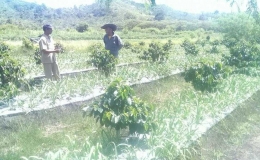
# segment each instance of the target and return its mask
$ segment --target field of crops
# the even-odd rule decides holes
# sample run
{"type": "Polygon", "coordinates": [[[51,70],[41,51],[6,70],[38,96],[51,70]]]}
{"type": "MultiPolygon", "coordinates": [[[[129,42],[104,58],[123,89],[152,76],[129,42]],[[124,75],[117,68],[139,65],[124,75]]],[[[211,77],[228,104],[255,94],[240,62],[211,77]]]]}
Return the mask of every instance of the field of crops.
{"type": "MultiPolygon", "coordinates": [[[[0,43],[1,51],[0,60],[1,82],[0,99],[1,97],[0,114],[25,112],[40,108],[49,110],[39,111],[7,117],[0,116],[0,137],[4,137],[0,143],[0,159],[96,159],[191,159],[196,150],[192,154],[190,146],[197,142],[198,138],[260,89],[259,67],[260,55],[260,49],[258,36],[260,28],[254,19],[242,14],[231,17],[227,23],[226,19],[219,22],[221,32],[199,30],[195,31],[181,31],[174,33],[173,37],[165,35],[159,38],[149,37],[149,39],[123,39],[125,44],[119,55],[118,61],[111,57],[111,61],[101,61],[109,59],[111,55],[104,50],[101,40],[72,40],[80,34],[69,34],[66,38],[57,36],[64,32],[56,34],[58,43],[64,48],[64,52],[58,55],[58,61],[61,73],[70,72],[96,67],[96,69],[70,76],[64,75],[59,81],[53,81],[42,78],[34,79],[34,77],[44,74],[42,64],[37,64],[36,52],[38,45],[32,43],[26,38],[21,41],[8,40],[0,43]],[[92,95],[101,95],[88,101],[82,101],[92,95]],[[238,26],[236,22],[243,19],[243,23],[238,26]],[[234,27],[241,32],[234,32],[234,27]],[[180,70],[181,74],[173,74],[180,70]],[[246,25],[250,22],[251,26],[246,25]]],[[[213,160],[218,156],[213,155],[213,160]]]]}

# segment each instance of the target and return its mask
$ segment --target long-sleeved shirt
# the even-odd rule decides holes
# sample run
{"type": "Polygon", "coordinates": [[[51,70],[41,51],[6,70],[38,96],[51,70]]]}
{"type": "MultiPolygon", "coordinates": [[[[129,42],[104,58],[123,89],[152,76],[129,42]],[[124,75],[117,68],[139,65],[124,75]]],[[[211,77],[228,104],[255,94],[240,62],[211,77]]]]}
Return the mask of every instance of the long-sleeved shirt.
{"type": "Polygon", "coordinates": [[[103,39],[105,44],[105,49],[109,50],[111,54],[115,56],[116,57],[118,57],[118,53],[121,48],[123,47],[123,43],[121,39],[118,35],[114,34],[114,35],[110,37],[107,35],[105,35],[103,39]]]}

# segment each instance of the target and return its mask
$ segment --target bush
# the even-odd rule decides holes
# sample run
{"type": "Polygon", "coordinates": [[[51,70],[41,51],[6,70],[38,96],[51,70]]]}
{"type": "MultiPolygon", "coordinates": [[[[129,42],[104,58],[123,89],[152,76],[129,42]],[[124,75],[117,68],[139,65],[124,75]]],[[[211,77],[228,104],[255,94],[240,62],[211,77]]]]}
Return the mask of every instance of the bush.
{"type": "Polygon", "coordinates": [[[41,53],[39,48],[36,48],[34,53],[34,57],[36,65],[42,64],[41,63],[41,53]]]}
{"type": "Polygon", "coordinates": [[[127,29],[131,30],[143,21],[137,20],[131,20],[127,22],[124,28],[128,28],[127,29]]]}
{"type": "Polygon", "coordinates": [[[234,46],[230,48],[230,56],[225,56],[223,59],[223,60],[226,64],[240,68],[245,67],[257,67],[259,66],[260,56],[260,50],[257,45],[253,44],[250,43],[245,41],[240,41],[242,42],[239,42],[234,46]]]}
{"type": "Polygon", "coordinates": [[[161,32],[162,31],[156,28],[146,28],[148,29],[143,29],[145,32],[157,34],[161,32]]]}
{"type": "Polygon", "coordinates": [[[206,61],[202,61],[193,66],[190,67],[185,70],[184,77],[187,82],[192,82],[192,84],[194,87],[196,89],[204,91],[213,91],[217,84],[221,82],[221,80],[225,78],[230,74],[232,73],[232,71],[229,67],[225,66],[224,66],[222,62],[206,61]]]}
{"type": "Polygon", "coordinates": [[[63,44],[57,42],[56,44],[55,42],[55,48],[57,49],[61,49],[60,53],[64,53],[66,50],[66,49],[63,44]]]}
{"type": "Polygon", "coordinates": [[[142,42],[139,42],[140,47],[141,46],[145,46],[145,42],[144,41],[140,41],[142,42]]]}
{"type": "Polygon", "coordinates": [[[125,27],[122,31],[123,34],[128,34],[129,32],[130,31],[126,28],[125,27]]]}
{"type": "Polygon", "coordinates": [[[106,76],[108,76],[115,68],[117,62],[117,58],[116,58],[107,50],[105,50],[101,43],[97,43],[91,46],[90,46],[88,50],[91,52],[90,58],[91,63],[100,70],[105,73],[106,76]]]}
{"type": "Polygon", "coordinates": [[[82,23],[78,25],[77,24],[76,30],[81,33],[87,31],[88,29],[88,25],[86,23],[82,23]]]}
{"type": "Polygon", "coordinates": [[[0,95],[1,99],[5,99],[4,100],[12,98],[15,94],[16,96],[18,92],[19,91],[16,85],[11,82],[10,82],[6,84],[5,85],[0,87],[0,95]]]}
{"type": "Polygon", "coordinates": [[[0,57],[1,57],[5,54],[9,52],[11,50],[9,46],[3,42],[0,42],[0,57]]]}
{"type": "Polygon", "coordinates": [[[166,44],[162,45],[161,43],[157,42],[153,42],[149,44],[149,46],[148,50],[143,52],[143,55],[138,58],[145,60],[150,60],[154,62],[159,61],[165,61],[167,60],[169,56],[169,52],[173,44],[172,43],[170,39],[166,44]]]}
{"type": "Polygon", "coordinates": [[[133,46],[132,44],[131,51],[134,53],[138,53],[138,54],[142,53],[145,49],[145,47],[140,45],[134,44],[133,46]]]}
{"type": "Polygon", "coordinates": [[[25,72],[24,71],[21,67],[21,66],[18,62],[7,55],[0,58],[0,77],[1,79],[0,86],[4,86],[11,82],[17,85],[18,85],[20,80],[24,75],[25,72]]]}
{"type": "Polygon", "coordinates": [[[152,126],[152,124],[149,118],[149,114],[153,108],[148,105],[134,95],[134,92],[132,88],[126,85],[124,85],[122,80],[118,79],[110,84],[105,93],[98,102],[97,101],[92,105],[93,109],[91,113],[100,123],[102,126],[111,127],[117,130],[124,129],[129,127],[129,133],[142,133],[146,132],[150,130],[152,126]]]}
{"type": "Polygon", "coordinates": [[[202,48],[204,48],[206,44],[206,41],[204,40],[198,39],[196,42],[197,45],[201,45],[202,48]]]}
{"type": "Polygon", "coordinates": [[[185,40],[181,45],[181,47],[183,47],[185,51],[186,56],[187,55],[191,54],[192,55],[197,55],[199,51],[197,48],[197,46],[193,43],[189,42],[191,41],[185,40]]]}
{"type": "Polygon", "coordinates": [[[224,45],[228,48],[230,48],[236,45],[238,41],[234,38],[223,37],[225,38],[223,39],[222,44],[224,45]]]}
{"type": "Polygon", "coordinates": [[[219,53],[218,47],[220,43],[218,40],[214,40],[211,44],[212,45],[211,48],[210,53],[219,53]]]}
{"type": "Polygon", "coordinates": [[[23,38],[22,41],[23,47],[27,48],[25,49],[33,50],[34,48],[34,44],[27,38],[23,38]]]}
{"type": "Polygon", "coordinates": [[[136,26],[138,27],[142,28],[141,29],[154,28],[161,30],[166,28],[166,26],[172,24],[170,23],[161,22],[155,21],[145,21],[140,23],[136,26]]]}
{"type": "Polygon", "coordinates": [[[134,14],[130,12],[126,12],[124,15],[124,19],[126,20],[131,19],[136,19],[136,15],[134,15],[134,14]]]}
{"type": "Polygon", "coordinates": [[[132,45],[130,42],[126,41],[125,43],[124,41],[124,48],[129,49],[133,46],[132,45]]]}
{"type": "Polygon", "coordinates": [[[210,37],[209,34],[206,38],[207,41],[210,41],[210,37]]]}

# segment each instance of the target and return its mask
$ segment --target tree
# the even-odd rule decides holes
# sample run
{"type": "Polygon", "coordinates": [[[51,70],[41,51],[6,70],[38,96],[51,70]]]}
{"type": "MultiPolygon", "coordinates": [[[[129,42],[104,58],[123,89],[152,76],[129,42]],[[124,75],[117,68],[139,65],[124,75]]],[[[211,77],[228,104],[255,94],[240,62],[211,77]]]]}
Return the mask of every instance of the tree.
{"type": "MultiPolygon", "coordinates": [[[[260,17],[258,5],[257,0],[247,0],[247,11],[245,11],[257,21],[257,23],[260,23],[260,17]]],[[[230,6],[233,6],[235,3],[237,6],[239,11],[239,7],[238,2],[242,0],[227,0],[225,1],[230,2],[230,6]]]]}

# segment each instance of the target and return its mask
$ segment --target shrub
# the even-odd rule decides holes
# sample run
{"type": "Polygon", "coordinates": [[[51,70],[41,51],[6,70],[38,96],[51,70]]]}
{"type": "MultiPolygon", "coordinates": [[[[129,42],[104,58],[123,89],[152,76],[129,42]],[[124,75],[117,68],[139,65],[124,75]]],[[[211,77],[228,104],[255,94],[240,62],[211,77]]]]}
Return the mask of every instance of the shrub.
{"type": "Polygon", "coordinates": [[[66,50],[66,49],[63,44],[62,44],[58,42],[56,43],[55,44],[55,48],[57,49],[61,49],[60,53],[64,53],[66,50]]]}
{"type": "Polygon", "coordinates": [[[138,54],[143,52],[145,49],[145,47],[140,45],[134,44],[133,46],[132,44],[131,51],[134,53],[138,53],[138,54]]]}
{"type": "Polygon", "coordinates": [[[203,49],[205,47],[206,43],[206,41],[204,40],[198,39],[196,42],[197,45],[201,45],[203,49]]]}
{"type": "Polygon", "coordinates": [[[139,42],[140,47],[141,46],[145,46],[145,42],[144,41],[140,41],[142,42],[139,42]]]}
{"type": "Polygon", "coordinates": [[[91,46],[90,46],[88,50],[91,52],[90,58],[91,63],[100,70],[105,73],[106,77],[107,76],[115,69],[115,66],[117,62],[117,58],[116,58],[107,50],[105,50],[101,43],[97,43],[91,46]]]}
{"type": "Polygon", "coordinates": [[[166,44],[162,45],[161,43],[157,42],[153,42],[149,44],[149,46],[148,50],[143,52],[143,55],[138,58],[145,60],[150,60],[154,62],[159,61],[165,61],[167,60],[169,56],[169,52],[173,44],[172,43],[170,39],[166,44]]]}
{"type": "Polygon", "coordinates": [[[17,87],[14,83],[10,82],[6,84],[5,85],[0,87],[0,95],[1,99],[9,99],[13,97],[15,95],[17,95],[18,91],[19,91],[17,87]]]}
{"type": "Polygon", "coordinates": [[[85,23],[80,23],[82,24],[78,24],[76,28],[77,31],[81,33],[87,31],[88,29],[88,25],[85,23]]]}
{"type": "Polygon", "coordinates": [[[161,29],[165,29],[167,25],[170,25],[171,23],[160,22],[156,21],[144,21],[140,23],[136,26],[138,27],[142,28],[141,29],[154,28],[161,30],[161,29]]]}
{"type": "Polygon", "coordinates": [[[230,56],[225,56],[223,59],[223,60],[226,64],[240,68],[245,67],[255,67],[259,66],[260,54],[260,50],[257,45],[253,44],[250,43],[245,41],[240,41],[242,42],[239,42],[234,46],[230,48],[230,56]]]}
{"type": "Polygon", "coordinates": [[[183,47],[185,51],[186,56],[187,55],[191,54],[192,55],[197,55],[199,51],[194,43],[189,42],[191,41],[185,40],[181,45],[181,47],[183,47]]]}
{"type": "Polygon", "coordinates": [[[22,41],[23,47],[25,47],[27,49],[33,50],[34,48],[34,44],[27,38],[23,38],[22,41]]]}
{"type": "Polygon", "coordinates": [[[210,37],[209,34],[206,38],[207,41],[210,41],[210,37]]]}
{"type": "Polygon", "coordinates": [[[236,45],[238,41],[234,38],[223,37],[225,38],[223,39],[222,44],[224,45],[228,48],[230,48],[236,45]]]}
{"type": "Polygon", "coordinates": [[[219,53],[218,47],[220,43],[218,40],[214,40],[211,44],[211,48],[210,53],[219,53]]]}
{"type": "Polygon", "coordinates": [[[137,20],[133,20],[135,19],[128,21],[126,24],[124,28],[126,28],[130,30],[131,30],[143,21],[137,20]]]}
{"type": "Polygon", "coordinates": [[[0,42],[0,57],[1,57],[5,54],[9,52],[11,50],[9,46],[3,42],[0,42]]]}
{"type": "Polygon", "coordinates": [[[121,79],[117,79],[111,83],[104,94],[99,101],[97,101],[92,105],[93,109],[91,113],[100,123],[102,126],[111,127],[117,130],[124,129],[129,127],[129,133],[141,133],[149,131],[151,128],[152,124],[149,118],[149,114],[153,108],[135,96],[132,88],[124,84],[121,79]]]}
{"type": "Polygon", "coordinates": [[[130,31],[126,28],[125,28],[122,30],[123,34],[128,34],[129,32],[130,31]]]}
{"type": "Polygon", "coordinates": [[[134,14],[130,12],[126,12],[124,15],[124,19],[126,20],[131,19],[136,19],[136,15],[134,15],[134,14]]]}
{"type": "Polygon", "coordinates": [[[165,14],[162,10],[162,12],[156,14],[154,18],[156,20],[160,21],[165,19],[165,14]]]}
{"type": "Polygon", "coordinates": [[[196,89],[204,91],[213,91],[214,89],[221,80],[225,78],[230,74],[232,73],[232,70],[228,67],[224,65],[223,64],[222,62],[206,61],[202,61],[188,68],[186,68],[184,75],[185,80],[188,82],[192,82],[192,84],[194,87],[196,89]]]}
{"type": "Polygon", "coordinates": [[[8,56],[4,56],[0,58],[0,77],[1,79],[0,86],[4,86],[11,82],[18,85],[20,80],[24,75],[25,72],[24,71],[21,67],[21,65],[15,60],[8,56]]]}
{"type": "Polygon", "coordinates": [[[41,53],[39,48],[36,48],[34,53],[34,57],[36,65],[42,64],[41,63],[41,53]]]}
{"type": "Polygon", "coordinates": [[[129,49],[133,46],[132,45],[130,42],[126,41],[125,43],[124,41],[124,48],[129,49]]]}
{"type": "Polygon", "coordinates": [[[146,28],[148,29],[143,29],[145,32],[157,34],[161,32],[162,31],[156,28],[146,28]]]}

